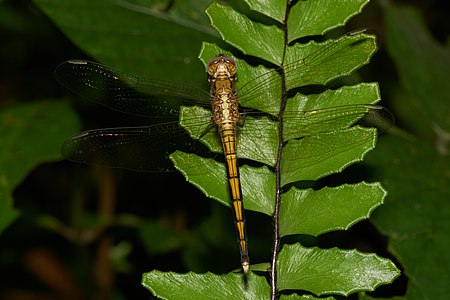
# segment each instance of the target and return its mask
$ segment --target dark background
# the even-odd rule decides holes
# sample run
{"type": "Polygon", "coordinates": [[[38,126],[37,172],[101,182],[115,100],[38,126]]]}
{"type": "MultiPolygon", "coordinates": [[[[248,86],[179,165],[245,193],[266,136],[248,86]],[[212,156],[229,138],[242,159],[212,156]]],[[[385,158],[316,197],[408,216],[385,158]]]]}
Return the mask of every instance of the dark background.
{"type": "MultiPolygon", "coordinates": [[[[80,165],[54,158],[53,162],[47,162],[34,166],[13,192],[14,206],[22,214],[0,235],[0,270],[5,276],[0,282],[0,299],[82,299],[86,298],[127,299],[149,298],[150,293],[141,286],[141,274],[154,269],[179,272],[228,272],[231,266],[237,267],[238,253],[228,208],[209,200],[178,173],[152,174],[80,165]]],[[[74,95],[56,83],[53,76],[54,69],[62,61],[73,58],[90,58],[87,54],[78,49],[32,1],[0,1],[0,110],[17,105],[42,101],[70,101],[81,119],[82,128],[99,128],[132,124],[139,121],[90,103],[80,103],[74,95]]],[[[380,86],[384,105],[394,112],[398,127],[431,145],[432,136],[405,100],[404,84],[399,77],[398,65],[386,49],[386,24],[384,12],[378,1],[374,1],[348,23],[342,32],[366,26],[376,32],[380,49],[371,62],[359,72],[362,82],[378,81],[380,86]]],[[[373,223],[366,221],[356,225],[348,232],[331,233],[310,242],[326,247],[358,248],[364,251],[374,251],[395,261],[398,267],[403,269],[401,254],[393,252],[381,221],[373,223]]],[[[449,15],[445,1],[395,1],[396,4],[409,4],[423,16],[426,27],[438,43],[448,43],[449,15]]],[[[265,262],[270,255],[271,224],[269,219],[250,211],[247,216],[248,232],[252,240],[251,250],[253,262],[265,262]]],[[[383,180],[383,169],[369,173],[366,166],[358,165],[343,173],[344,178],[330,177],[322,183],[328,185],[350,181],[361,176],[366,180],[383,180]]],[[[404,275],[391,286],[383,287],[375,296],[400,296],[408,292],[408,277],[404,275]]],[[[416,185],[427,175],[421,168],[433,167],[432,162],[412,169],[421,174],[409,184],[416,185]]],[[[448,168],[446,155],[442,155],[442,181],[448,182],[448,168]]],[[[376,161],[375,156],[368,162],[372,167],[376,161]]],[[[388,188],[394,200],[396,191],[388,188]]],[[[160,43],[174,43],[163,39],[160,43]]],[[[445,299],[435,295],[434,299],[445,299]]]]}

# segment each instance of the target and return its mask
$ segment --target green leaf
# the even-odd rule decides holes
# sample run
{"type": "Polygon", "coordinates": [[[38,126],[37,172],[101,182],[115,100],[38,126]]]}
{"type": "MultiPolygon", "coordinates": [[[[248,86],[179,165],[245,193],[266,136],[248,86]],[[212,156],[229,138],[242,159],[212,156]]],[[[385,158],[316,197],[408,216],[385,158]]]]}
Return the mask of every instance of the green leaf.
{"type": "Polygon", "coordinates": [[[44,101],[24,105],[20,105],[3,108],[0,112],[0,222],[0,231],[2,231],[18,216],[19,212],[13,208],[13,201],[12,194],[14,189],[26,176],[31,169],[42,163],[59,159],[60,155],[59,150],[61,145],[65,138],[79,129],[79,125],[78,120],[72,110],[64,103],[60,103],[44,101]]]}
{"type": "MultiPolygon", "coordinates": [[[[276,121],[281,99],[283,83],[280,74],[286,75],[286,88],[290,90],[312,85],[324,85],[349,74],[368,62],[377,48],[374,37],[362,32],[348,34],[338,39],[291,46],[285,43],[281,27],[271,26],[256,22],[229,7],[213,2],[206,11],[212,23],[224,40],[245,54],[255,56],[283,68],[278,70],[250,66],[230,52],[209,43],[204,43],[200,57],[205,65],[213,57],[222,54],[235,57],[239,73],[238,88],[240,105],[260,111],[250,111],[239,129],[237,152],[240,157],[274,166],[278,149],[278,127],[276,121]],[[261,118],[261,111],[270,114],[261,118]]],[[[357,86],[346,87],[316,95],[299,95],[289,99],[284,117],[286,134],[281,169],[282,185],[303,180],[314,180],[342,170],[351,163],[362,160],[363,156],[375,146],[376,130],[351,126],[371,110],[366,104],[377,102],[380,98],[377,84],[362,84],[357,86]]],[[[334,293],[344,295],[359,291],[370,291],[379,285],[391,282],[400,273],[389,260],[355,251],[311,249],[304,248],[298,245],[285,245],[279,256],[277,290],[296,289],[309,291],[318,295],[334,293]]],[[[293,189],[283,195],[280,218],[281,235],[304,233],[316,235],[329,231],[347,228],[361,219],[367,218],[374,209],[381,204],[386,194],[379,184],[362,183],[314,191],[301,191],[293,189]]],[[[145,275],[144,281],[148,288],[161,297],[203,298],[207,296],[214,298],[247,298],[242,293],[243,284],[241,276],[238,281],[232,274],[222,276],[163,273],[155,271],[145,275]],[[216,290],[231,290],[230,295],[216,294],[216,290]],[[182,286],[183,290],[170,288],[170,286],[182,286]]],[[[229,205],[229,195],[224,165],[214,160],[176,151],[170,158],[189,181],[201,189],[205,194],[225,205],[229,205]]],[[[240,170],[245,208],[272,215],[274,211],[274,198],[276,194],[275,175],[271,169],[242,166],[240,170]]],[[[215,129],[205,132],[211,113],[200,107],[189,107],[182,110],[180,122],[194,138],[199,138],[213,152],[223,152],[215,129]],[[191,127],[199,115],[204,121],[205,126],[191,127]]],[[[338,19],[343,22],[360,9],[365,2],[361,2],[356,6],[338,7],[334,21],[338,19]]],[[[280,18],[280,7],[269,4],[265,10],[259,1],[249,7],[271,17],[280,18]]],[[[269,293],[265,282],[264,287],[251,297],[258,298],[269,293]]],[[[254,274],[250,274],[248,293],[254,293],[253,283],[254,274]]],[[[324,24],[321,30],[327,30],[336,25],[324,24]]],[[[260,265],[258,270],[267,270],[266,265],[260,265]]]]}
{"type": "MultiPolygon", "coordinates": [[[[187,179],[190,182],[196,186],[207,196],[216,200],[223,205],[230,206],[230,197],[228,189],[225,166],[222,164],[212,159],[207,159],[193,154],[189,154],[178,151],[170,156],[175,166],[187,179]]],[[[242,166],[240,170],[243,197],[245,198],[245,209],[261,212],[270,216],[273,214],[274,206],[272,199],[275,192],[275,180],[274,175],[267,167],[257,168],[242,166]]]]}
{"type": "Polygon", "coordinates": [[[348,185],[347,184],[332,188],[326,187],[317,191],[311,189],[303,190],[292,188],[283,195],[283,200],[280,207],[280,236],[295,234],[307,234],[315,236],[331,231],[338,230],[345,230],[361,220],[368,219],[373,210],[382,204],[387,192],[383,189],[379,183],[360,183],[356,184],[348,185]]]}
{"type": "MultiPolygon", "coordinates": [[[[292,89],[309,85],[324,85],[340,77],[347,76],[363,65],[368,63],[377,48],[374,36],[361,33],[359,34],[349,34],[335,40],[331,40],[321,43],[311,42],[307,44],[291,46],[287,48],[285,71],[287,76],[286,84],[288,89],[292,89]]],[[[248,65],[245,61],[235,57],[229,52],[214,45],[204,43],[200,56],[205,66],[210,59],[220,53],[233,57],[236,61],[239,79],[237,83],[240,105],[245,107],[254,108],[275,115],[279,109],[279,102],[281,98],[281,81],[276,70],[266,68],[262,66],[254,67],[248,65]]],[[[365,86],[358,94],[354,93],[352,98],[365,98],[367,91],[365,86]]],[[[362,103],[371,103],[373,99],[368,101],[362,103]]]]}
{"type": "Polygon", "coordinates": [[[423,299],[424,294],[429,295],[430,299],[440,299],[450,291],[447,282],[444,278],[450,276],[450,263],[445,254],[450,245],[450,206],[447,201],[450,197],[450,159],[446,156],[440,156],[431,145],[427,145],[425,140],[409,141],[393,136],[386,136],[381,141],[376,151],[368,156],[367,163],[377,167],[373,169],[373,177],[384,177],[384,185],[389,191],[389,196],[383,206],[373,214],[372,219],[379,231],[389,237],[388,249],[401,261],[405,275],[409,278],[405,299],[423,299]]]}
{"type": "MultiPolygon", "coordinates": [[[[378,84],[376,83],[361,83],[351,86],[344,86],[335,90],[327,90],[319,94],[304,95],[298,94],[293,98],[289,99],[287,104],[286,111],[307,111],[348,105],[371,104],[375,104],[381,100],[378,84]]],[[[305,135],[309,135],[306,132],[305,135]]]]}
{"type": "Polygon", "coordinates": [[[251,10],[256,11],[260,13],[276,20],[279,22],[283,22],[284,16],[285,18],[285,13],[287,2],[286,0],[273,1],[261,0],[245,0],[246,4],[250,7],[251,10]]]}
{"type": "Polygon", "coordinates": [[[261,276],[257,276],[252,273],[249,274],[248,285],[244,284],[242,274],[236,274],[230,273],[226,275],[216,275],[211,273],[199,274],[190,273],[184,274],[179,274],[171,272],[161,272],[157,270],[143,274],[142,284],[155,295],[162,299],[222,299],[226,300],[239,298],[240,299],[261,299],[261,295],[270,295],[269,286],[265,278],[261,276]]]}
{"type": "Polygon", "coordinates": [[[391,57],[395,60],[403,87],[413,95],[414,104],[418,106],[420,111],[423,113],[438,126],[448,133],[450,130],[450,118],[448,112],[450,100],[450,86],[447,81],[450,77],[450,49],[449,45],[441,45],[438,41],[434,40],[430,32],[426,30],[424,24],[425,22],[418,12],[406,7],[399,7],[391,5],[386,5],[384,10],[387,33],[387,48],[391,57]]]}
{"type": "Polygon", "coordinates": [[[325,176],[341,171],[351,164],[362,160],[367,153],[374,148],[377,134],[375,129],[370,129],[354,127],[348,129],[306,137],[300,140],[291,140],[283,149],[282,167],[283,171],[282,176],[282,185],[303,180],[316,180],[325,176]]]}
{"type": "Polygon", "coordinates": [[[208,39],[215,40],[215,32],[202,20],[204,6],[210,1],[189,1],[193,10],[182,16],[176,5],[173,13],[166,13],[157,3],[153,8],[126,1],[52,0],[36,0],[34,1],[78,47],[97,60],[105,64],[125,72],[150,78],[162,78],[181,81],[189,79],[193,82],[203,83],[205,79],[204,71],[196,58],[201,42],[208,39]]]}
{"type": "Polygon", "coordinates": [[[317,295],[332,294],[338,294],[346,296],[359,291],[372,291],[379,285],[392,282],[396,277],[400,275],[400,272],[390,260],[379,257],[372,253],[368,254],[353,250],[343,250],[335,248],[331,249],[309,248],[302,247],[299,243],[292,245],[284,245],[279,255],[278,262],[278,284],[279,290],[298,289],[309,291],[317,295]]]}
{"type": "Polygon", "coordinates": [[[280,297],[280,300],[312,300],[316,299],[327,300],[333,300],[336,298],[332,297],[320,297],[320,298],[312,296],[313,295],[301,295],[301,296],[296,294],[286,295],[282,294],[280,297]]]}
{"type": "MultiPolygon", "coordinates": [[[[371,129],[356,128],[347,128],[369,112],[366,103],[376,103],[380,98],[377,84],[361,84],[356,86],[346,87],[316,95],[298,95],[288,101],[285,116],[286,140],[290,140],[283,149],[282,172],[282,185],[302,180],[315,180],[332,173],[341,171],[350,164],[362,160],[363,156],[374,147],[376,139],[376,131],[371,129]]],[[[384,190],[378,185],[363,184],[323,190],[316,192],[309,191],[310,199],[323,200],[323,206],[311,205],[304,207],[293,191],[283,195],[283,201],[289,201],[292,206],[283,206],[284,213],[280,217],[283,234],[308,233],[318,234],[329,231],[346,228],[369,215],[376,206],[380,205],[385,195],[384,190]],[[332,203],[339,206],[335,213],[327,215],[327,221],[323,222],[323,217],[317,219],[323,223],[298,224],[303,220],[302,209],[315,216],[322,216],[323,207],[332,207],[332,203]],[[290,215],[291,210],[297,212],[290,215]],[[352,202],[347,199],[357,199],[352,202]]],[[[285,61],[288,88],[295,88],[313,84],[325,84],[335,79],[349,74],[362,65],[367,63],[377,48],[374,37],[363,33],[347,34],[339,39],[319,43],[311,42],[307,44],[288,47],[285,61]]],[[[233,57],[237,62],[239,97],[241,105],[255,108],[273,115],[277,114],[279,103],[281,81],[274,75],[277,71],[261,67],[255,68],[248,65],[241,59],[233,57]],[[254,93],[256,89],[263,90],[263,93],[254,93]]],[[[239,128],[237,151],[239,157],[258,161],[273,166],[276,158],[278,137],[276,122],[272,120],[262,120],[258,123],[255,118],[247,117],[242,127],[239,128]]],[[[226,186],[225,167],[221,164],[192,155],[179,154],[171,157],[189,181],[193,181],[208,195],[220,200],[224,204],[228,205],[229,197],[226,186]],[[201,179],[202,172],[206,179],[201,179]]],[[[243,192],[246,210],[250,207],[257,211],[263,211],[262,207],[271,208],[270,201],[274,196],[274,175],[270,172],[260,179],[254,172],[259,169],[242,167],[241,174],[244,178],[244,170],[250,170],[249,182],[242,178],[243,189],[250,189],[249,193],[243,192]],[[270,189],[262,192],[263,185],[271,185],[270,189]]],[[[221,34],[232,40],[235,46],[247,54],[251,52],[244,50],[249,40],[248,36],[231,31],[232,25],[227,29],[225,16],[232,16],[233,22],[242,22],[248,26],[253,26],[249,19],[227,7],[213,3],[207,12],[212,19],[221,21],[220,28],[221,34]]],[[[204,135],[206,127],[195,129],[191,134],[195,138],[202,136],[202,141],[212,151],[220,153],[222,147],[214,129],[204,135]]],[[[231,53],[211,44],[204,43],[200,56],[205,65],[210,58],[220,53],[232,57],[231,53]]],[[[186,108],[181,119],[183,124],[189,125],[192,116],[208,116],[207,110],[195,108],[186,108]]],[[[258,57],[265,59],[267,54],[258,49],[258,57]]],[[[264,209],[264,213],[271,214],[273,209],[264,209]]]]}
{"type": "Polygon", "coordinates": [[[289,34],[288,41],[291,42],[302,37],[316,35],[322,35],[326,32],[334,28],[345,25],[350,18],[361,12],[363,7],[370,1],[368,0],[317,0],[313,1],[299,1],[291,10],[288,21],[289,34]]]}
{"type": "Polygon", "coordinates": [[[245,54],[257,56],[262,58],[277,65],[281,65],[283,56],[283,32],[277,27],[273,25],[271,26],[253,22],[246,16],[237,12],[228,6],[218,4],[217,2],[212,2],[206,11],[211,20],[211,24],[220,34],[224,40],[235,47],[240,50],[245,54]],[[261,42],[269,40],[270,43],[261,42]]]}
{"type": "MultiPolygon", "coordinates": [[[[379,92],[376,84],[361,84],[356,86],[346,87],[333,91],[328,91],[319,95],[300,96],[289,100],[285,117],[285,139],[298,138],[348,127],[367,113],[367,108],[363,106],[359,107],[352,106],[340,107],[335,111],[327,111],[323,113],[315,109],[331,108],[341,104],[374,103],[379,100],[379,92]],[[303,109],[314,110],[309,113],[303,109]]],[[[278,131],[276,122],[270,120],[266,118],[257,118],[247,117],[238,129],[238,156],[264,163],[270,166],[274,166],[277,152],[278,131]]],[[[198,107],[184,107],[181,111],[181,125],[185,127],[193,138],[198,139],[202,134],[202,141],[213,152],[222,153],[222,146],[217,135],[217,131],[212,128],[204,135],[211,114],[210,110],[198,107]],[[204,126],[188,126],[197,124],[199,118],[205,119],[204,126]]],[[[333,151],[328,147],[322,147],[326,140],[313,138],[316,142],[318,149],[329,151],[321,154],[321,158],[317,156],[319,152],[308,154],[314,156],[322,162],[323,155],[334,156],[333,151]]],[[[362,140],[367,143],[366,151],[371,144],[370,140],[374,140],[374,135],[360,136],[361,140],[354,136],[354,143],[345,146],[358,148],[359,144],[362,140]]],[[[304,157],[301,147],[302,142],[293,141],[288,148],[292,150],[293,157],[304,157]]],[[[352,136],[343,134],[346,142],[351,140],[352,136]]],[[[335,134],[327,134],[331,138],[336,140],[335,134]]],[[[341,155],[333,158],[337,159],[346,159],[341,155]]],[[[353,149],[347,149],[348,154],[353,149]]],[[[296,168],[297,164],[291,167],[296,168]]],[[[287,158],[292,158],[292,155],[287,158]]]]}
{"type": "Polygon", "coordinates": [[[287,68],[286,73],[295,72],[295,76],[287,79],[287,90],[308,85],[324,85],[337,78],[349,75],[369,62],[372,55],[376,52],[377,48],[375,36],[359,32],[354,32],[343,35],[339,38],[319,43],[312,41],[306,44],[297,44],[287,48],[285,63],[287,68]],[[295,64],[290,68],[288,64],[299,60],[303,61],[298,71],[299,66],[295,64]]]}
{"type": "MultiPolygon", "coordinates": [[[[388,237],[388,248],[401,264],[408,281],[405,295],[394,299],[420,300],[425,298],[432,299],[446,299],[450,291],[447,278],[450,277],[450,261],[447,255],[450,244],[450,204],[450,159],[448,155],[448,140],[445,136],[449,129],[449,94],[448,79],[450,75],[448,61],[449,49],[432,38],[431,32],[424,27],[425,22],[418,10],[414,11],[407,7],[389,5],[384,7],[384,16],[387,39],[387,47],[396,64],[402,85],[406,92],[395,88],[396,97],[391,97],[397,107],[396,116],[400,124],[414,129],[407,133],[398,130],[396,135],[388,135],[381,138],[376,149],[367,156],[366,163],[371,169],[372,178],[383,178],[383,184],[390,192],[385,204],[374,212],[372,220],[379,231],[388,237]],[[438,135],[433,132],[437,128],[436,123],[442,130],[438,135]]],[[[367,296],[363,299],[375,299],[367,296]]]]}
{"type": "MultiPolygon", "coordinates": [[[[277,124],[266,117],[253,118],[249,116],[243,120],[243,126],[239,126],[239,133],[238,137],[239,141],[237,145],[240,158],[248,158],[272,166],[275,164],[277,149],[277,140],[278,136],[277,129],[277,124]]],[[[221,143],[217,133],[216,126],[208,129],[208,123],[204,122],[205,126],[195,126],[198,122],[199,118],[211,119],[211,111],[205,108],[195,107],[183,107],[180,113],[180,123],[189,133],[194,139],[198,139],[201,135],[201,140],[211,151],[219,153],[223,152],[221,143]],[[203,133],[208,130],[206,134],[203,133]]]]}
{"type": "Polygon", "coordinates": [[[377,113],[369,110],[368,106],[363,104],[374,104],[380,100],[379,90],[377,84],[367,84],[363,83],[353,86],[348,86],[335,90],[328,90],[320,94],[314,94],[306,96],[300,94],[288,101],[284,115],[284,140],[289,140],[337,130],[347,128],[365,116],[370,119],[371,117],[377,119],[377,113]]]}
{"type": "Polygon", "coordinates": [[[0,202],[0,232],[2,232],[19,216],[20,212],[14,208],[13,208],[11,196],[4,192],[4,190],[8,190],[9,188],[8,186],[2,185],[2,190],[0,202]]]}
{"type": "Polygon", "coordinates": [[[225,166],[222,164],[212,159],[208,159],[200,157],[194,154],[190,154],[179,151],[177,151],[169,156],[175,166],[187,179],[191,183],[196,186],[207,196],[220,202],[225,205],[229,205],[227,183],[225,173],[225,166]]]}

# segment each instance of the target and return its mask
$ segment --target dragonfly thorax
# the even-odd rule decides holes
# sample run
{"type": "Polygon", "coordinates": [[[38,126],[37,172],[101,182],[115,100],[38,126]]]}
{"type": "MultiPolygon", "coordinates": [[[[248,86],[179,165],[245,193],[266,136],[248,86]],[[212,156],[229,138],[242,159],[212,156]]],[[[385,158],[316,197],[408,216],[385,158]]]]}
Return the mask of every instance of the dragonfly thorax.
{"type": "Polygon", "coordinates": [[[214,122],[218,125],[227,122],[236,123],[239,118],[237,96],[235,84],[236,80],[236,62],[231,58],[220,54],[219,56],[212,59],[208,62],[208,81],[210,85],[210,92],[212,109],[214,116],[214,122]]]}

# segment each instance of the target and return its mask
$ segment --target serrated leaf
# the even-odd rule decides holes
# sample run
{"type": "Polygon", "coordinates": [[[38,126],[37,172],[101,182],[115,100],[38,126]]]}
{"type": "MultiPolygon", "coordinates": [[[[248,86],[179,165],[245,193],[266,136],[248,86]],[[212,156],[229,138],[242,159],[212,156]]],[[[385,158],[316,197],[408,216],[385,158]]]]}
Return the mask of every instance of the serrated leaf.
{"type": "MultiPolygon", "coordinates": [[[[243,120],[243,126],[238,126],[238,137],[237,150],[239,154],[239,158],[248,158],[269,165],[274,165],[277,151],[277,142],[278,136],[276,123],[267,117],[261,117],[257,118],[247,117],[243,120]]],[[[218,136],[216,126],[209,128],[206,121],[204,126],[195,126],[198,122],[198,117],[192,118],[192,116],[205,116],[204,119],[211,119],[211,111],[207,109],[199,107],[183,107],[180,113],[180,123],[189,133],[195,140],[201,137],[201,141],[207,146],[210,151],[218,153],[223,153],[222,145],[218,136]]]]}
{"type": "Polygon", "coordinates": [[[170,158],[174,164],[174,165],[187,179],[191,183],[196,186],[207,196],[216,200],[225,205],[229,205],[229,196],[225,173],[226,171],[224,165],[212,159],[208,159],[200,157],[194,154],[190,154],[179,151],[177,151],[170,155],[170,158]]]}
{"type": "Polygon", "coordinates": [[[367,184],[369,183],[359,183],[350,185],[345,184],[337,187],[332,188],[326,187],[317,191],[311,189],[303,190],[299,190],[295,188],[291,188],[287,193],[283,194],[283,200],[280,207],[280,237],[292,234],[307,234],[315,236],[334,230],[345,230],[361,220],[369,218],[372,211],[382,204],[387,192],[383,189],[379,183],[367,184]]]}
{"type": "Polygon", "coordinates": [[[298,38],[315,35],[322,35],[326,32],[334,28],[344,25],[353,16],[361,12],[362,9],[370,0],[316,0],[314,1],[300,1],[291,9],[288,21],[289,35],[288,39],[290,43],[298,38]]]}
{"type": "Polygon", "coordinates": [[[299,295],[295,294],[287,295],[282,294],[280,297],[280,300],[313,300],[317,299],[324,300],[333,300],[336,298],[332,297],[320,297],[320,298],[312,296],[313,295],[299,295]]]}
{"type": "Polygon", "coordinates": [[[224,40],[246,54],[260,57],[277,65],[281,65],[283,56],[283,32],[274,25],[270,26],[259,23],[252,22],[248,17],[235,11],[230,6],[221,5],[214,1],[207,9],[206,12],[210,18],[212,26],[218,31],[224,40]],[[265,43],[268,39],[271,43],[265,43]]]}
{"type": "Polygon", "coordinates": [[[319,94],[304,95],[300,94],[297,95],[293,98],[289,99],[286,107],[286,111],[306,111],[341,106],[347,105],[370,104],[374,104],[380,101],[381,99],[379,88],[377,83],[360,83],[352,86],[344,86],[335,90],[327,90],[319,94]]]}
{"type": "Polygon", "coordinates": [[[78,121],[73,111],[64,103],[43,101],[39,102],[3,108],[0,113],[0,231],[4,230],[19,214],[13,207],[12,193],[14,189],[35,166],[46,161],[56,160],[60,158],[59,148],[66,137],[76,131],[79,127],[78,121]]]}
{"type": "Polygon", "coordinates": [[[157,270],[143,274],[142,283],[144,286],[161,299],[180,299],[184,300],[191,299],[222,299],[226,300],[233,299],[261,299],[261,295],[269,295],[269,285],[264,277],[249,273],[248,284],[244,284],[242,274],[238,274],[230,273],[226,275],[218,275],[210,273],[200,274],[189,273],[185,274],[179,274],[171,272],[161,272],[157,270]]]}
{"type": "MultiPolygon", "coordinates": [[[[335,40],[331,40],[321,43],[312,42],[302,45],[296,45],[287,48],[285,63],[286,82],[288,90],[311,85],[324,85],[340,77],[349,75],[358,68],[369,62],[370,58],[376,51],[375,37],[364,33],[358,34],[349,34],[335,40]]],[[[278,110],[281,97],[281,81],[276,70],[266,68],[262,66],[254,67],[250,66],[244,61],[234,57],[237,63],[238,77],[237,85],[239,102],[241,106],[257,109],[272,114],[278,110]]],[[[211,57],[222,53],[233,57],[230,52],[224,50],[214,45],[204,43],[200,56],[205,65],[211,57]]]]}
{"type": "Polygon", "coordinates": [[[295,72],[295,77],[289,78],[286,83],[288,90],[294,88],[310,85],[324,85],[337,78],[348,75],[369,62],[372,55],[376,52],[377,48],[375,36],[363,33],[350,33],[344,35],[339,38],[319,43],[312,41],[306,44],[296,44],[286,49],[286,55],[285,64],[287,67],[286,73],[295,72]],[[288,64],[300,60],[302,61],[300,70],[298,70],[299,66],[293,65],[291,70],[288,64]]]}
{"type": "Polygon", "coordinates": [[[284,19],[287,2],[286,0],[273,1],[263,0],[245,0],[245,1],[251,10],[256,11],[260,13],[276,20],[282,23],[284,19]]]}
{"type": "Polygon", "coordinates": [[[329,90],[322,93],[305,96],[300,94],[293,98],[289,99],[286,108],[284,115],[284,132],[283,139],[287,141],[295,138],[299,138],[347,128],[363,117],[370,117],[374,118],[373,123],[383,124],[383,119],[378,117],[373,108],[364,104],[378,102],[380,98],[378,88],[376,84],[360,84],[358,85],[345,87],[335,90],[329,90]]]}
{"type": "Polygon", "coordinates": [[[379,257],[372,253],[368,254],[353,250],[343,250],[335,248],[331,249],[309,248],[302,247],[299,243],[292,245],[284,245],[279,254],[278,261],[278,284],[279,290],[296,289],[307,290],[317,295],[332,294],[338,294],[346,296],[359,291],[371,291],[380,285],[392,282],[396,277],[400,275],[400,272],[390,260],[379,257]]]}
{"type": "MultiPolygon", "coordinates": [[[[368,109],[365,105],[357,106],[358,105],[336,106],[342,104],[375,103],[379,100],[379,92],[376,84],[362,84],[354,86],[341,88],[337,90],[327,91],[321,94],[304,96],[300,95],[288,101],[285,114],[284,136],[285,140],[313,135],[323,132],[327,132],[350,126],[367,113],[368,109]]],[[[277,123],[267,118],[254,118],[249,116],[244,119],[242,124],[238,126],[238,139],[237,148],[239,158],[248,158],[271,166],[275,165],[277,150],[278,132],[277,123]]],[[[185,128],[193,138],[197,139],[202,135],[202,142],[213,152],[222,153],[222,146],[218,137],[216,128],[209,128],[210,124],[211,113],[209,109],[198,107],[183,107],[180,112],[181,125],[185,128]],[[204,119],[204,126],[197,126],[199,118],[204,119]]]]}
{"type": "MultiPolygon", "coordinates": [[[[205,195],[214,199],[223,205],[230,206],[230,199],[225,167],[224,165],[212,159],[208,159],[192,154],[185,153],[178,151],[170,156],[175,166],[187,179],[190,182],[199,188],[205,195]]],[[[270,216],[273,214],[274,204],[272,200],[275,190],[275,178],[273,173],[266,167],[258,168],[243,166],[240,170],[243,197],[245,209],[261,212],[270,216]]]]}
{"type": "Polygon", "coordinates": [[[354,162],[361,161],[366,153],[375,147],[376,137],[376,130],[357,127],[353,127],[349,129],[306,137],[300,140],[292,140],[283,148],[282,167],[282,185],[298,181],[307,180],[316,180],[325,176],[341,171],[346,167],[354,162]]]}

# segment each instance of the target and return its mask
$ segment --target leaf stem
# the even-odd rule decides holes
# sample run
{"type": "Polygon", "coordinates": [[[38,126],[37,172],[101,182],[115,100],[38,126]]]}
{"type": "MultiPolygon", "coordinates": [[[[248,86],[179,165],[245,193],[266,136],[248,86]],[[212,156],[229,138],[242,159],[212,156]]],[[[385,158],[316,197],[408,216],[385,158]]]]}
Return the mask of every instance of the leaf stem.
{"type": "MultiPolygon", "coordinates": [[[[278,132],[279,136],[276,162],[275,167],[276,179],[276,183],[275,206],[272,220],[274,228],[272,256],[271,261],[270,276],[271,296],[271,300],[274,300],[278,298],[277,280],[277,260],[280,247],[279,222],[279,213],[282,195],[281,176],[281,164],[282,152],[284,145],[284,141],[283,130],[284,132],[283,115],[286,107],[287,101],[286,78],[282,62],[282,66],[280,69],[279,74],[281,78],[281,92],[280,107],[278,115],[278,132]]],[[[287,22],[291,6],[291,1],[287,1],[285,18],[283,24],[284,39],[283,60],[285,56],[288,43],[288,33],[287,22]]]]}

